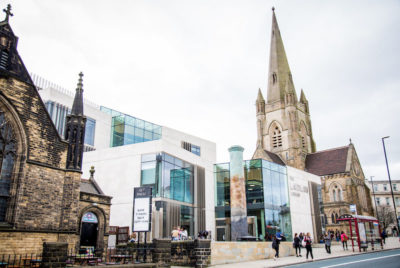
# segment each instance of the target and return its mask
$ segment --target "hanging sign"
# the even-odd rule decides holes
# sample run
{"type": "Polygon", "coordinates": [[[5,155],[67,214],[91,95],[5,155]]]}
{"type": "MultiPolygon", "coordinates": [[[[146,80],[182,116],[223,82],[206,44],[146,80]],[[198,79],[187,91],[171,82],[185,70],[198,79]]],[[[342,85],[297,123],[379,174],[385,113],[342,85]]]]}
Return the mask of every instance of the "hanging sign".
{"type": "Polygon", "coordinates": [[[133,232],[147,232],[151,230],[151,218],[152,196],[152,187],[136,187],[134,188],[133,221],[133,232]]]}

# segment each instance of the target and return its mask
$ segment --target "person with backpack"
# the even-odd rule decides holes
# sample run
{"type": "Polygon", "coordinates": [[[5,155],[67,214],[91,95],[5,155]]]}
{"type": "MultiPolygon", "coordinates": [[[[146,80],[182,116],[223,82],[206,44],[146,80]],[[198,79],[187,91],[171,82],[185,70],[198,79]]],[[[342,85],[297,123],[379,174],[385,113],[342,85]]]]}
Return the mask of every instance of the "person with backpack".
{"type": "Polygon", "coordinates": [[[343,230],[341,233],[341,239],[343,247],[344,250],[348,250],[348,246],[347,241],[348,241],[348,237],[343,230]]]}
{"type": "Polygon", "coordinates": [[[299,234],[295,233],[293,245],[296,251],[296,257],[300,257],[302,256],[301,253],[301,240],[298,235],[299,234]]]}
{"type": "Polygon", "coordinates": [[[312,241],[309,231],[304,238],[305,244],[306,244],[305,246],[307,251],[306,256],[307,261],[308,259],[309,254],[310,254],[313,261],[312,245],[312,241]]]}
{"type": "Polygon", "coordinates": [[[279,246],[280,242],[274,234],[273,238],[272,247],[275,251],[276,252],[274,258],[275,261],[278,257],[279,259],[279,246]]]}

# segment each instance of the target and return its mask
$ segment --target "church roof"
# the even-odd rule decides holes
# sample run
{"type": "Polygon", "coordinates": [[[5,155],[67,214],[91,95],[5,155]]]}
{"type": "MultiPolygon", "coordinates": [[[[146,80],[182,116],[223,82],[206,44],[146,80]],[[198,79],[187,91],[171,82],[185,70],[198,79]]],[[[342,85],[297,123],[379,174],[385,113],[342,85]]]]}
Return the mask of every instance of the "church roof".
{"type": "Polygon", "coordinates": [[[343,147],[335,148],[327,150],[317,152],[310,154],[306,155],[306,171],[320,176],[329,175],[346,172],[346,168],[349,146],[345,146],[343,147]]]}
{"type": "Polygon", "coordinates": [[[82,177],[80,187],[80,192],[99,195],[105,195],[99,186],[93,178],[87,179],[83,179],[82,177]]]}
{"type": "Polygon", "coordinates": [[[285,166],[285,164],[280,157],[276,154],[267,150],[260,148],[262,147],[257,147],[255,152],[253,155],[252,159],[263,159],[277,164],[285,166]]]}

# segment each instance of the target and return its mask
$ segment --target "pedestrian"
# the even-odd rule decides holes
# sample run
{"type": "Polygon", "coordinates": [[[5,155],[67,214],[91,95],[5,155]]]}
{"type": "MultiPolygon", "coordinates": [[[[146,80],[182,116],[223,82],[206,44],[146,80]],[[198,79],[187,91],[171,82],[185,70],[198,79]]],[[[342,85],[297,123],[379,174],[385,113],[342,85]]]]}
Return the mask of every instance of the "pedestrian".
{"type": "Polygon", "coordinates": [[[338,229],[336,229],[336,234],[335,232],[336,240],[338,243],[340,240],[340,233],[338,229]]]}
{"type": "Polygon", "coordinates": [[[348,241],[348,237],[344,231],[342,231],[341,234],[341,239],[343,247],[343,250],[348,250],[348,246],[347,241],[348,241]]]}
{"type": "Polygon", "coordinates": [[[276,252],[274,258],[275,261],[278,257],[279,259],[279,246],[280,242],[274,234],[273,238],[272,247],[275,251],[276,252]]]}
{"type": "Polygon", "coordinates": [[[186,229],[184,229],[186,228],[182,226],[181,229],[181,240],[187,240],[188,238],[188,233],[186,229]]]}
{"type": "Polygon", "coordinates": [[[171,233],[172,239],[172,241],[178,241],[179,239],[179,227],[174,227],[174,228],[171,233]]]}
{"type": "Polygon", "coordinates": [[[324,238],[325,244],[325,248],[327,253],[330,254],[331,254],[331,238],[329,234],[327,233],[326,232],[324,238]]]}
{"type": "Polygon", "coordinates": [[[385,244],[385,240],[387,236],[387,234],[385,230],[383,230],[381,234],[383,241],[384,245],[385,244]]]}
{"type": "Polygon", "coordinates": [[[304,240],[306,244],[306,246],[305,246],[307,251],[306,256],[307,261],[308,259],[309,254],[311,255],[311,259],[313,260],[312,245],[312,241],[309,231],[304,238],[304,240]]]}
{"type": "Polygon", "coordinates": [[[302,256],[301,253],[301,240],[298,235],[299,234],[295,233],[293,245],[296,251],[296,257],[300,257],[302,256]]]}
{"type": "Polygon", "coordinates": [[[301,241],[300,240],[300,245],[302,245],[302,240],[303,242],[304,236],[302,232],[299,234],[299,237],[301,241]]]}

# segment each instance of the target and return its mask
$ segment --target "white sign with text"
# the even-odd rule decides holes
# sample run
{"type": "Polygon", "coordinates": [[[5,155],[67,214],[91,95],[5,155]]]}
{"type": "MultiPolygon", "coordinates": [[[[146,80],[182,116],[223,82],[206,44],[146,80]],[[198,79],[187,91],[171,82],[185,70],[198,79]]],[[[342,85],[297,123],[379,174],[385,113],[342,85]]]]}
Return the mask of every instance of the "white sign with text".
{"type": "Polygon", "coordinates": [[[136,232],[145,232],[149,231],[150,212],[150,208],[149,204],[151,198],[148,197],[144,198],[135,198],[134,203],[134,218],[133,231],[136,232]]]}

